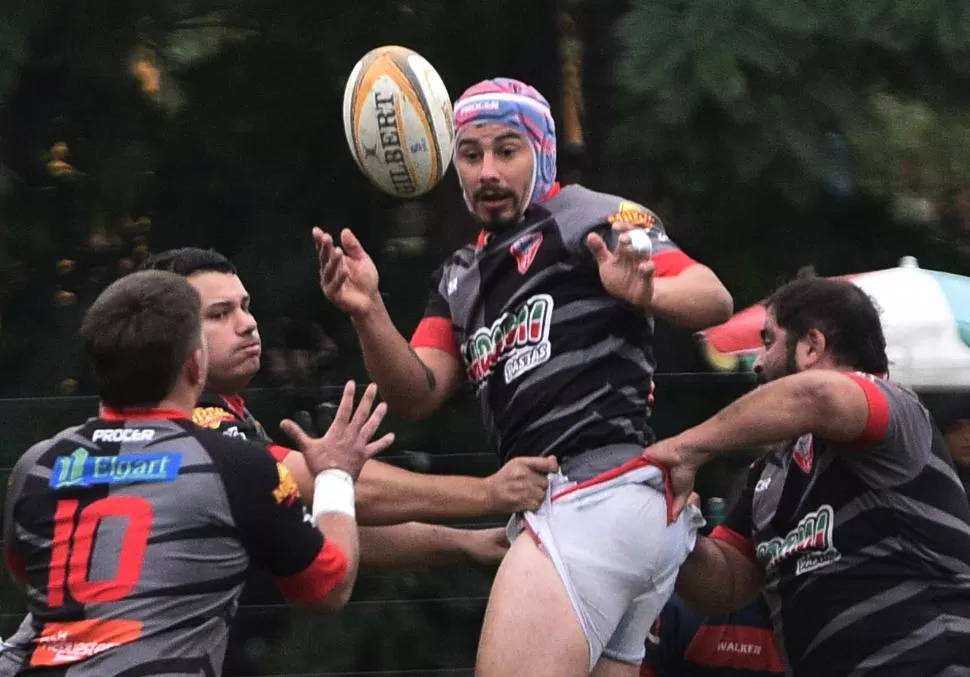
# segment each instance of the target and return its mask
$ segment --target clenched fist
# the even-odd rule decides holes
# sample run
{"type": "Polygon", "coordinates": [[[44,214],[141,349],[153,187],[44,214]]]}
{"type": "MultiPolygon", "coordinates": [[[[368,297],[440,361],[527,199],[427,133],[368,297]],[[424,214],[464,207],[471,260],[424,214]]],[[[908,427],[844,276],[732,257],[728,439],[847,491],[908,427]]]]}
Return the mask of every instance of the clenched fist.
{"type": "Polygon", "coordinates": [[[536,510],[543,502],[548,485],[547,474],[558,471],[558,461],[553,457],[517,457],[512,459],[497,472],[485,479],[486,488],[491,512],[501,514],[536,510]]]}

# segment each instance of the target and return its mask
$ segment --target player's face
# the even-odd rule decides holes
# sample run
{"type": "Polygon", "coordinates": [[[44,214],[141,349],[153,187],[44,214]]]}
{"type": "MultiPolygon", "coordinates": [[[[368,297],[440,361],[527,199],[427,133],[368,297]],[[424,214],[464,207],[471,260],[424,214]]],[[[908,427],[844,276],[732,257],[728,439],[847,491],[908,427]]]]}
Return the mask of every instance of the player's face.
{"type": "Polygon", "coordinates": [[[952,457],[955,463],[964,468],[970,467],[970,419],[960,419],[948,430],[944,436],[945,441],[952,457]]]}
{"type": "Polygon", "coordinates": [[[501,229],[517,223],[530,196],[528,192],[532,184],[534,165],[534,157],[530,146],[521,134],[507,126],[498,124],[486,124],[471,127],[463,131],[458,143],[455,164],[464,190],[471,203],[474,215],[490,229],[501,229]]]}
{"type": "Polygon", "coordinates": [[[787,338],[787,332],[777,325],[773,314],[769,310],[761,334],[763,348],[754,365],[755,372],[760,382],[768,382],[800,371],[797,355],[797,345],[791,345],[787,338]]]}
{"type": "Polygon", "coordinates": [[[250,297],[238,276],[229,273],[211,272],[201,272],[189,276],[189,280],[199,293],[202,301],[203,325],[208,363],[207,386],[223,394],[235,395],[247,386],[260,368],[261,344],[256,321],[250,311],[250,297]]]}

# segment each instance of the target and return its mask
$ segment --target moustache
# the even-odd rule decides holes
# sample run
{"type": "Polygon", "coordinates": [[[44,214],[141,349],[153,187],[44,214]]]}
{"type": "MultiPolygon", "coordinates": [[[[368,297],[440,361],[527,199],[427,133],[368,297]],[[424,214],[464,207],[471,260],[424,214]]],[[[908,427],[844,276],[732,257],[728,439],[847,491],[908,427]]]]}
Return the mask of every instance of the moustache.
{"type": "Polygon", "coordinates": [[[511,199],[515,199],[515,195],[510,191],[504,191],[492,189],[478,190],[473,197],[475,201],[511,199]]]}

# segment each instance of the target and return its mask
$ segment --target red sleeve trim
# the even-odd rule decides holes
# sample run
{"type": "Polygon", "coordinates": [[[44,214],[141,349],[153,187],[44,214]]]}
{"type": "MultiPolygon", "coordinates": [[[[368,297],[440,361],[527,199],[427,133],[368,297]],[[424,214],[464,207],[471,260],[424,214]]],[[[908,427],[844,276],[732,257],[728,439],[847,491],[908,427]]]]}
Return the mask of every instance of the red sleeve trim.
{"type": "Polygon", "coordinates": [[[655,254],[652,259],[655,265],[655,273],[656,277],[674,277],[697,262],[679,249],[670,249],[655,254]]]}
{"type": "Polygon", "coordinates": [[[751,561],[758,564],[752,539],[744,536],[733,530],[723,525],[719,525],[710,533],[710,538],[726,543],[737,550],[751,561]]]}
{"type": "Polygon", "coordinates": [[[645,663],[642,663],[640,671],[640,677],[659,677],[658,673],[650,666],[645,663]]]}
{"type": "Polygon", "coordinates": [[[845,374],[859,385],[865,394],[868,408],[868,416],[865,428],[859,436],[849,444],[874,444],[879,442],[885,437],[890,421],[890,404],[883,390],[866,376],[858,373],[845,374]]]}
{"type": "Polygon", "coordinates": [[[416,328],[410,342],[411,346],[415,348],[422,347],[429,347],[443,351],[460,360],[460,352],[455,341],[451,319],[442,317],[424,317],[416,328]]]}
{"type": "Polygon", "coordinates": [[[297,604],[310,604],[323,598],[341,583],[349,567],[348,560],[342,551],[330,541],[325,540],[315,559],[302,571],[286,577],[276,577],[276,583],[279,590],[288,601],[297,604]]]}
{"type": "Polygon", "coordinates": [[[267,449],[270,454],[276,461],[281,463],[293,450],[276,444],[267,444],[267,449]]]}
{"type": "Polygon", "coordinates": [[[19,584],[26,584],[27,580],[25,563],[22,557],[15,553],[8,546],[4,548],[4,553],[6,565],[12,576],[19,584]]]}

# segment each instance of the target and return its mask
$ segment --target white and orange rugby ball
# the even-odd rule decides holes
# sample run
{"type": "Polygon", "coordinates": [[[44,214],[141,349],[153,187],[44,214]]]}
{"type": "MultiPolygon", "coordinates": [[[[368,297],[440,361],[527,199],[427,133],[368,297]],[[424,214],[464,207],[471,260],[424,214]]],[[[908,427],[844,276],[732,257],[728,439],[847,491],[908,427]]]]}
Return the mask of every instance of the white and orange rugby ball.
{"type": "Polygon", "coordinates": [[[446,172],[451,162],[455,136],[452,102],[442,79],[429,62],[411,49],[394,45],[375,48],[358,61],[347,80],[343,100],[343,116],[345,135],[352,154],[361,171],[380,189],[390,195],[403,198],[418,197],[434,188],[446,172]]]}

